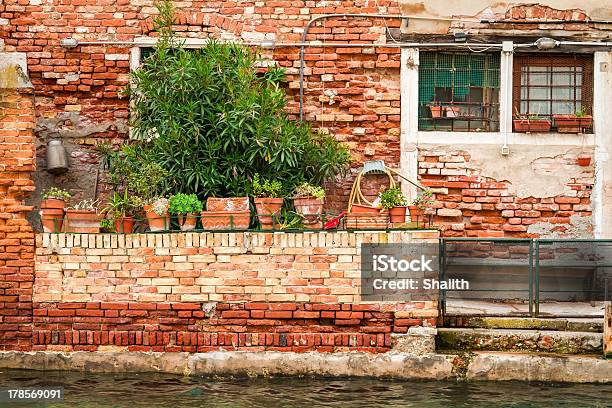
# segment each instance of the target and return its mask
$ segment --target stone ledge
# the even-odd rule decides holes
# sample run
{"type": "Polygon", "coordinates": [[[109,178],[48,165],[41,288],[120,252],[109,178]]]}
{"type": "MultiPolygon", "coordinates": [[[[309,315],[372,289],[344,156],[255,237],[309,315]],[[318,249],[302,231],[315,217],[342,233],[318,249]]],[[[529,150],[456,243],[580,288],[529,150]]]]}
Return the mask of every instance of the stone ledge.
{"type": "MultiPolygon", "coordinates": [[[[404,379],[434,380],[457,379],[461,377],[452,362],[459,357],[454,355],[433,354],[422,356],[404,353],[346,353],[238,352],[180,353],[108,352],[8,352],[0,352],[0,369],[21,369],[79,371],[97,373],[160,372],[185,375],[234,375],[267,376],[276,375],[350,377],[380,377],[404,379]]],[[[497,353],[478,353],[468,367],[466,376],[468,380],[571,382],[582,383],[612,383],[612,362],[595,357],[575,356],[553,357],[529,354],[497,353]]]]}

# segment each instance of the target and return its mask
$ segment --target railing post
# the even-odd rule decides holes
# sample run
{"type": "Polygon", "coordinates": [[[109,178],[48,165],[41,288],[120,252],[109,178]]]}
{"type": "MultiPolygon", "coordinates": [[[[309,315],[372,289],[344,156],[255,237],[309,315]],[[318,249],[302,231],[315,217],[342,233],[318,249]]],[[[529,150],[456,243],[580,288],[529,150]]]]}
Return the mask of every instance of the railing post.
{"type": "Polygon", "coordinates": [[[608,358],[612,358],[612,301],[605,301],[604,322],[604,327],[603,346],[604,350],[603,351],[604,357],[608,358]]]}

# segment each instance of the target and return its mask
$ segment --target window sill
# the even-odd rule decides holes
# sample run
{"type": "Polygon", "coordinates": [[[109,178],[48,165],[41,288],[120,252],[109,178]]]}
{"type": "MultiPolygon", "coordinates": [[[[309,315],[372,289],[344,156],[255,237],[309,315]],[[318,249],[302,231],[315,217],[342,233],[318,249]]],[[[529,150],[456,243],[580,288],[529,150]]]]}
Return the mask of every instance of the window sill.
{"type": "Polygon", "coordinates": [[[517,133],[513,132],[507,134],[507,140],[505,140],[505,134],[501,132],[462,132],[440,131],[417,131],[416,144],[478,144],[503,145],[505,141],[509,145],[545,145],[590,146],[595,144],[595,134],[580,134],[558,133],[553,132],[545,133],[517,133]]]}

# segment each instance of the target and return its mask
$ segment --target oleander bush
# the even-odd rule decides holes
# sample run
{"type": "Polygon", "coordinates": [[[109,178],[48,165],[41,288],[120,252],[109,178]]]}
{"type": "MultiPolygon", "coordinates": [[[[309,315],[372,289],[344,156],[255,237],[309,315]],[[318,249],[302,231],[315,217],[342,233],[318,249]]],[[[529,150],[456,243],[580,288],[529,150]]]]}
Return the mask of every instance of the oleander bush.
{"type": "Polygon", "coordinates": [[[286,94],[281,86],[284,80],[284,71],[278,68],[258,69],[260,56],[250,48],[239,44],[211,41],[199,49],[185,49],[172,31],[173,13],[169,1],[157,4],[160,14],[155,22],[160,38],[154,52],[144,59],[140,68],[134,71],[127,91],[133,102],[132,126],[135,138],[133,157],[139,166],[145,161],[159,164],[167,175],[160,194],[197,193],[198,198],[253,195],[253,176],[258,173],[262,179],[281,180],[284,195],[290,194],[298,184],[306,182],[319,185],[345,171],[350,163],[350,154],[344,146],[330,135],[313,131],[308,124],[290,120],[285,110],[286,94]]]}

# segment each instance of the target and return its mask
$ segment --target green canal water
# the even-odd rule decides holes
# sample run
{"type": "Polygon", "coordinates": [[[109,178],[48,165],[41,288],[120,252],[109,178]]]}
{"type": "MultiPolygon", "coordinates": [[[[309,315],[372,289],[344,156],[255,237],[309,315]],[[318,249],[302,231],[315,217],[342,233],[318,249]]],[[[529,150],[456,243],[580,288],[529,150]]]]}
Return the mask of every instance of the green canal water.
{"type": "Polygon", "coordinates": [[[369,379],[302,378],[242,379],[187,377],[158,374],[85,374],[79,373],[0,370],[0,387],[63,387],[65,392],[64,402],[42,403],[0,403],[2,407],[111,407],[147,408],[160,407],[180,408],[185,407],[309,407],[409,407],[430,408],[473,407],[612,407],[612,385],[585,384],[581,385],[563,384],[484,382],[474,383],[452,382],[423,382],[369,379]]]}

